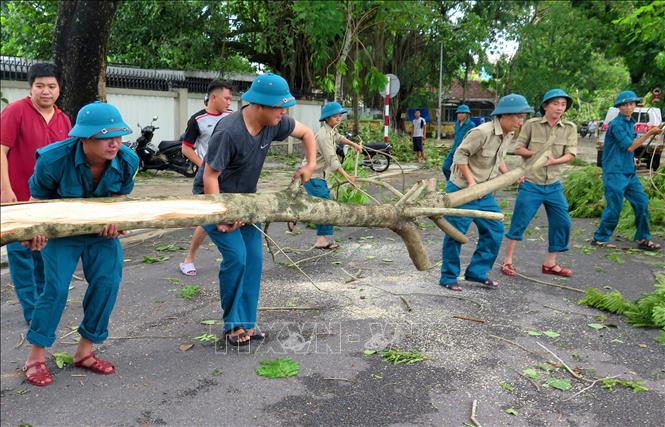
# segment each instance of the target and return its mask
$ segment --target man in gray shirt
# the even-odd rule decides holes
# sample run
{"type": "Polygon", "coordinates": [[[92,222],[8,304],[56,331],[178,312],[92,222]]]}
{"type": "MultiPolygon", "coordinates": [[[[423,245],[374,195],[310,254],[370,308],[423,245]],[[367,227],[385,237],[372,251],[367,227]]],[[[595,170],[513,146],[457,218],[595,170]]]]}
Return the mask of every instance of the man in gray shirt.
{"type": "MultiPolygon", "coordinates": [[[[195,194],[240,193],[255,193],[258,181],[267,152],[273,140],[283,140],[290,136],[301,139],[304,145],[307,164],[301,167],[294,176],[305,182],[309,180],[316,167],[316,147],[314,135],[311,129],[285,115],[286,108],[296,104],[295,98],[291,94],[286,81],[282,77],[269,73],[256,78],[250,88],[242,97],[249,105],[218,122],[210,138],[208,151],[195,179],[193,190],[195,194]]],[[[253,225],[237,221],[232,224],[209,224],[202,226],[223,255],[219,275],[221,300],[226,341],[233,346],[247,345],[254,340],[262,340],[267,336],[256,327],[256,318],[262,268],[262,244],[260,231],[253,225]]]]}

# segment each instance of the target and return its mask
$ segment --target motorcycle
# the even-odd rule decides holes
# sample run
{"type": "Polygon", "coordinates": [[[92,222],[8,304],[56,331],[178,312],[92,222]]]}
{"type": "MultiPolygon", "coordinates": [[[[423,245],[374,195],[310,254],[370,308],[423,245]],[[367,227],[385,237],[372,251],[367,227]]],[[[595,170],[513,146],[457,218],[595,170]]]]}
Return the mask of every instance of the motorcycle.
{"type": "MultiPolygon", "coordinates": [[[[365,166],[376,172],[382,172],[388,169],[390,165],[392,145],[384,143],[371,143],[369,144],[362,144],[362,151],[363,157],[361,160],[361,165],[365,166]]],[[[347,145],[343,144],[337,144],[336,152],[341,163],[343,163],[345,158],[346,152],[351,148],[347,145]]],[[[352,140],[353,135],[347,132],[345,135],[347,139],[352,140]]]]}
{"type": "Polygon", "coordinates": [[[199,167],[183,155],[181,151],[182,139],[174,141],[161,141],[156,151],[151,143],[155,130],[160,129],[153,123],[159,118],[155,115],[149,125],[143,127],[139,124],[137,124],[142,133],[135,142],[129,143],[123,143],[135,151],[140,160],[140,168],[144,171],[151,169],[158,170],[172,170],[181,174],[187,177],[194,177],[199,167]]]}

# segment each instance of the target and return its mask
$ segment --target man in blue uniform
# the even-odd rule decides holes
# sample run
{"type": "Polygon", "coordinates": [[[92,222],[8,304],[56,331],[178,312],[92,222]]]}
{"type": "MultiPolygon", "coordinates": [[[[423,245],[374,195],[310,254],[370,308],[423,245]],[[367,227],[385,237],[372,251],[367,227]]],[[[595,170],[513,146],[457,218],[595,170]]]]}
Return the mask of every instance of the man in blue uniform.
{"type": "MultiPolygon", "coordinates": [[[[301,167],[294,177],[308,181],[316,167],[316,145],[313,130],[285,115],[287,108],[296,104],[285,79],[269,72],[256,78],[248,91],[243,94],[242,100],[251,103],[217,123],[209,142],[209,147],[202,166],[195,177],[193,194],[244,193],[256,193],[258,181],[271,141],[281,141],[290,136],[303,140],[307,164],[301,167]]],[[[262,244],[260,231],[253,225],[237,221],[232,224],[209,224],[202,226],[218,248],[223,258],[219,272],[219,283],[226,341],[233,346],[247,345],[251,340],[264,340],[265,334],[256,328],[257,309],[262,269],[262,244]]]]}
{"type": "MultiPolygon", "coordinates": [[[[84,317],[78,329],[81,338],[73,360],[75,366],[105,375],[115,373],[115,367],[109,362],[96,357],[92,350],[93,344],[99,344],[107,338],[109,318],[114,306],[122,274],[123,255],[117,236],[123,233],[114,224],[108,224],[99,234],[51,239],[46,246],[45,236],[37,236],[26,244],[33,250],[42,250],[46,283],[44,290],[37,300],[27,339],[33,345],[24,368],[28,382],[37,386],[47,386],[53,381],[45,365],[46,349],[54,343],[56,330],[66,305],[69,283],[80,259],[88,286],[83,301],[84,317]]],[[[121,137],[132,132],[114,106],[99,102],[85,105],[78,114],[76,124],[69,134],[70,138],[38,150],[35,171],[30,180],[30,193],[33,199],[91,198],[128,195],[132,190],[139,160],[132,150],[122,145],[121,137]]]]}
{"type": "Polygon", "coordinates": [[[464,104],[460,104],[456,110],[457,116],[457,120],[455,123],[455,127],[454,142],[449,151],[442,165],[442,170],[446,180],[450,180],[451,172],[451,166],[452,168],[454,154],[457,149],[468,132],[476,126],[471,120],[470,117],[471,112],[468,106],[464,104]]]}
{"type": "Polygon", "coordinates": [[[614,106],[619,109],[619,115],[609,123],[605,138],[602,161],[603,177],[605,192],[606,206],[602,214],[600,224],[591,241],[592,245],[616,249],[616,245],[609,243],[609,239],[617,225],[623,206],[624,196],[634,208],[636,232],[634,238],[638,242],[638,248],[649,251],[658,251],[662,246],[652,241],[649,229],[648,198],[636,174],[634,152],[646,139],[661,132],[662,128],[656,127],[652,128],[642,136],[638,137],[634,129],[636,122],[632,118],[632,113],[640,99],[633,91],[623,91],[616,98],[614,106]]]}
{"type": "MultiPolygon", "coordinates": [[[[534,112],[524,97],[518,94],[509,94],[500,99],[493,113],[494,119],[471,130],[466,136],[454,154],[452,176],[446,187],[446,192],[451,193],[492,179],[508,171],[503,159],[508,146],[512,140],[514,131],[523,124],[525,114],[534,112]]],[[[487,276],[498,254],[504,228],[502,221],[467,217],[445,217],[448,221],[462,233],[466,233],[472,222],[477,225],[479,236],[477,247],[465,272],[465,280],[480,283],[489,288],[496,288],[499,284],[487,276]]],[[[461,244],[446,235],[443,241],[441,274],[439,284],[452,291],[463,291],[458,282],[460,272],[460,258],[461,244]]],[[[459,206],[460,209],[473,209],[494,212],[501,212],[493,194],[487,194],[479,199],[459,206]]]]}

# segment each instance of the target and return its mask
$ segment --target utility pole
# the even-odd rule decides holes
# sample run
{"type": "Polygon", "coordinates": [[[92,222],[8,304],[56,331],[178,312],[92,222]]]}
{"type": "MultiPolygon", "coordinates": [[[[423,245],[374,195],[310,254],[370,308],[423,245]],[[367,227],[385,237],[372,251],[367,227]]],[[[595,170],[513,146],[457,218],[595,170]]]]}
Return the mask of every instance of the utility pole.
{"type": "Polygon", "coordinates": [[[443,66],[443,41],[440,44],[440,49],[439,82],[438,100],[437,119],[437,144],[441,143],[441,127],[442,105],[442,88],[443,66]]]}

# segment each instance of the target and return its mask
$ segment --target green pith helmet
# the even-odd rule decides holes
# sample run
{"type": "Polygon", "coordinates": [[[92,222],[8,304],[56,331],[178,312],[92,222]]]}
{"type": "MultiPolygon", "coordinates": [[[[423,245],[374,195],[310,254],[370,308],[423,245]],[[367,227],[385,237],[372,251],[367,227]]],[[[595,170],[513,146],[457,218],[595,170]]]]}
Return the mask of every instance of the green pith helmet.
{"type": "Polygon", "coordinates": [[[637,103],[641,101],[641,99],[637,96],[635,92],[631,91],[622,91],[621,94],[620,92],[614,102],[614,107],[617,107],[622,104],[630,102],[634,102],[637,103]]]}
{"type": "Polygon", "coordinates": [[[108,139],[126,135],[132,133],[131,129],[124,121],[118,109],[112,105],[98,101],[85,105],[78,113],[75,125],[69,133],[69,136],[85,138],[108,139]]]}
{"type": "Polygon", "coordinates": [[[256,78],[252,83],[248,91],[243,94],[241,99],[250,103],[271,107],[290,107],[296,104],[296,100],[290,92],[287,81],[280,76],[271,73],[267,73],[256,78]]]}
{"type": "Polygon", "coordinates": [[[505,114],[510,114],[533,113],[534,111],[532,107],[528,103],[525,97],[518,94],[512,93],[503,97],[499,100],[495,109],[491,114],[493,116],[505,114]]]}
{"type": "Polygon", "coordinates": [[[540,110],[541,114],[545,115],[544,105],[550,100],[556,98],[565,98],[567,101],[566,108],[566,112],[572,104],[572,98],[566,92],[561,89],[555,88],[557,89],[552,89],[546,92],[541,103],[540,110]]]}
{"type": "Polygon", "coordinates": [[[342,105],[336,102],[331,102],[326,104],[322,107],[321,114],[319,121],[322,121],[328,118],[337,114],[344,114],[348,111],[342,107],[342,105]]]}
{"type": "Polygon", "coordinates": [[[471,112],[469,107],[465,104],[461,104],[457,107],[456,112],[457,113],[465,113],[470,114],[471,112]]]}

